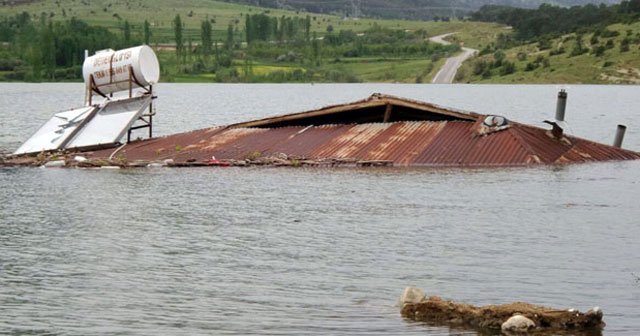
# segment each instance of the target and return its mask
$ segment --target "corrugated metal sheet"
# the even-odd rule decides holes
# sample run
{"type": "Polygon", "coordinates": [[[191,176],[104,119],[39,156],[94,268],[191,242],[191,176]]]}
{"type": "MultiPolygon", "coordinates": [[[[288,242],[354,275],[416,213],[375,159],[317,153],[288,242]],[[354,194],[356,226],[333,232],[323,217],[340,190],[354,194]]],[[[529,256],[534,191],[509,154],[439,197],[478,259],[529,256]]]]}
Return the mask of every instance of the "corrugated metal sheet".
{"type": "Polygon", "coordinates": [[[474,139],[473,149],[461,160],[466,165],[478,166],[499,164],[500,165],[520,165],[527,164],[527,159],[530,154],[516,139],[510,130],[507,130],[480,137],[479,139],[474,139]]]}
{"type": "MultiPolygon", "coordinates": [[[[391,161],[394,165],[425,166],[515,166],[545,164],[561,164],[579,162],[640,159],[640,153],[630,151],[569,136],[559,139],[553,138],[548,130],[513,122],[508,127],[479,131],[485,116],[468,113],[466,119],[443,121],[404,121],[389,123],[378,123],[296,126],[265,128],[270,119],[258,121],[262,128],[244,127],[254,122],[225,127],[206,129],[138,142],[131,143],[118,150],[118,154],[129,160],[155,160],[172,158],[176,163],[205,161],[214,156],[220,160],[242,159],[273,156],[317,160],[333,159],[347,161],[391,161]]],[[[407,104],[417,108],[429,108],[432,114],[437,107],[385,96],[385,103],[407,104]]],[[[93,153],[93,157],[108,157],[113,155],[113,149],[93,153]]],[[[348,109],[349,104],[331,108],[343,112],[348,109]]],[[[445,112],[462,116],[462,112],[445,112]]],[[[352,106],[359,107],[363,102],[357,102],[352,106]]],[[[295,114],[295,118],[303,118],[302,114],[295,114]]],[[[286,119],[285,115],[276,120],[286,119]]]]}
{"type": "Polygon", "coordinates": [[[398,165],[409,165],[415,163],[418,155],[424,151],[426,147],[430,145],[433,139],[439,134],[446,124],[446,122],[435,122],[431,123],[417,122],[405,122],[393,124],[388,128],[373,142],[369,146],[368,151],[367,160],[385,160],[392,161],[398,165]]]}
{"type": "Polygon", "coordinates": [[[369,124],[355,125],[339,136],[332,139],[323,146],[317,149],[310,155],[314,158],[330,158],[353,159],[364,159],[365,153],[362,153],[362,149],[374,139],[382,132],[391,125],[387,123],[377,123],[375,124],[369,124]]]}
{"type": "MultiPolygon", "coordinates": [[[[640,153],[633,152],[572,137],[564,141],[551,138],[544,129],[517,124],[505,130],[481,136],[474,133],[472,122],[449,121],[445,122],[415,122],[381,123],[354,125],[327,125],[315,127],[288,127],[271,129],[255,128],[221,128],[202,130],[134,143],[124,147],[118,153],[130,160],[152,160],[172,158],[177,162],[205,161],[215,155],[219,160],[277,156],[282,153],[293,158],[307,159],[376,160],[391,161],[396,165],[437,166],[510,166],[614,160],[640,159],[640,153]]],[[[99,157],[108,157],[114,150],[105,150],[93,154],[99,157]]]]}
{"type": "Polygon", "coordinates": [[[329,142],[341,136],[349,130],[354,125],[323,125],[325,126],[311,127],[297,127],[298,131],[287,140],[278,144],[269,152],[270,154],[285,153],[291,157],[306,158],[310,158],[314,156],[314,152],[321,148],[326,147],[329,142]]]}

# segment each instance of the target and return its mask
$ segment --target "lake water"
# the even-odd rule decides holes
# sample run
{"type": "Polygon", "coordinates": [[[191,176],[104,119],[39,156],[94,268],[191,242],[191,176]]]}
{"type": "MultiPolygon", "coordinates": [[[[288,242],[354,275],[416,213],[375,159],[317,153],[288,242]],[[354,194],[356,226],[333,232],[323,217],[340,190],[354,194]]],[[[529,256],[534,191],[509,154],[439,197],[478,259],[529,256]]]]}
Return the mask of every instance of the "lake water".
{"type": "MultiPolygon", "coordinates": [[[[278,335],[301,334],[336,335],[476,335],[470,332],[404,321],[394,305],[405,286],[423,287],[428,294],[480,305],[524,301],[561,308],[603,307],[607,324],[604,335],[637,335],[640,331],[640,282],[634,274],[640,277],[640,162],[616,162],[581,165],[518,169],[315,169],[235,168],[153,169],[112,171],[24,168],[0,168],[0,333],[39,335],[121,334],[126,335],[278,335]]],[[[296,112],[367,97],[374,92],[388,93],[472,111],[503,115],[514,120],[541,125],[541,121],[554,115],[557,86],[390,85],[386,84],[334,85],[186,85],[162,84],[158,86],[156,135],[162,135],[278,114],[296,112]]],[[[640,151],[639,88],[634,86],[570,86],[567,118],[573,135],[610,143],[618,123],[629,125],[624,147],[640,151]]],[[[0,84],[0,150],[12,151],[55,112],[82,104],[83,84],[4,84],[0,84]]]]}

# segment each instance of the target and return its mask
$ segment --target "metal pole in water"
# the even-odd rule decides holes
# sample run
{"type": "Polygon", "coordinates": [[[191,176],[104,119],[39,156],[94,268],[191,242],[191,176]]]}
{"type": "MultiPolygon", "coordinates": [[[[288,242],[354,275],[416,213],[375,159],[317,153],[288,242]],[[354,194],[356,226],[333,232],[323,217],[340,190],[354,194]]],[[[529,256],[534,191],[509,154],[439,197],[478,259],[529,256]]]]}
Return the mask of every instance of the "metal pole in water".
{"type": "Polygon", "coordinates": [[[558,139],[562,139],[564,130],[563,130],[565,114],[567,99],[568,94],[563,88],[558,94],[558,95],[555,120],[551,122],[546,122],[553,126],[551,132],[554,138],[558,139]]]}
{"type": "Polygon", "coordinates": [[[564,121],[568,94],[563,88],[558,94],[557,106],[556,111],[556,118],[555,116],[556,121],[564,121]]]}
{"type": "Polygon", "coordinates": [[[617,127],[616,135],[615,137],[614,144],[612,144],[616,147],[621,148],[623,142],[627,127],[624,125],[619,124],[617,127]]]}

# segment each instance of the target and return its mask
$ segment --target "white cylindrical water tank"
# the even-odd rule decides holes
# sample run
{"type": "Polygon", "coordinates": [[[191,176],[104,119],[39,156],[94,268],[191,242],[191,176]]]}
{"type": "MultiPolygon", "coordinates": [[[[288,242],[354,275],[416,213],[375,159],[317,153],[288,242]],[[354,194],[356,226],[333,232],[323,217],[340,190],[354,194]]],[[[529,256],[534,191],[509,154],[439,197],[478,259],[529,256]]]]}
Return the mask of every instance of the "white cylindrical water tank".
{"type": "MultiPolygon", "coordinates": [[[[110,49],[99,51],[94,55],[85,59],[83,66],[83,75],[85,83],[89,83],[92,75],[96,88],[105,94],[126,90],[130,89],[130,79],[129,70],[132,69],[135,79],[144,86],[152,85],[158,83],[160,72],[159,63],[154,51],[148,46],[145,45],[116,51],[110,49]]],[[[133,87],[137,87],[134,81],[133,87]]]]}

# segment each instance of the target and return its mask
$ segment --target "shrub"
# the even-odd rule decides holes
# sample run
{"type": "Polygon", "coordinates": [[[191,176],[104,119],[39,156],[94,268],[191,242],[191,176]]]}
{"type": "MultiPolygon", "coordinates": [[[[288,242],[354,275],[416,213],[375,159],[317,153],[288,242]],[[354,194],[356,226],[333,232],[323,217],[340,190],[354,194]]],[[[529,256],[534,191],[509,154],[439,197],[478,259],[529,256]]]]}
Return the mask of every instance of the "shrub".
{"type": "Polygon", "coordinates": [[[532,71],[539,67],[538,63],[533,63],[529,62],[531,63],[527,63],[525,68],[524,70],[528,72],[531,71],[532,71]]]}
{"type": "Polygon", "coordinates": [[[606,50],[605,46],[600,45],[592,50],[592,55],[593,53],[596,57],[600,57],[603,56],[606,50]]]}
{"type": "Polygon", "coordinates": [[[630,39],[626,37],[621,41],[620,48],[620,52],[628,52],[630,48],[629,49],[630,39]]]}
{"type": "Polygon", "coordinates": [[[518,52],[517,57],[518,60],[521,61],[525,61],[527,58],[527,54],[524,52],[518,52]]]}
{"type": "Polygon", "coordinates": [[[609,39],[606,43],[605,45],[606,49],[612,49],[614,47],[614,43],[612,39],[609,39]]]}
{"type": "Polygon", "coordinates": [[[484,73],[486,69],[488,69],[489,68],[487,63],[485,60],[481,59],[478,59],[473,65],[473,72],[472,70],[473,75],[480,75],[484,73]]]}
{"type": "Polygon", "coordinates": [[[616,37],[619,36],[619,32],[617,31],[613,31],[606,29],[604,29],[601,33],[600,35],[604,38],[616,37]]]}
{"type": "Polygon", "coordinates": [[[507,75],[512,74],[515,72],[516,68],[514,63],[509,61],[503,61],[503,63],[501,67],[500,68],[500,75],[503,76],[507,75]]]}
{"type": "Polygon", "coordinates": [[[488,79],[488,78],[492,77],[492,73],[490,67],[487,67],[482,74],[482,78],[484,79],[488,79]]]}
{"type": "Polygon", "coordinates": [[[540,51],[545,50],[551,49],[552,48],[552,44],[550,39],[546,38],[541,38],[539,42],[538,43],[538,48],[540,51]]]}

